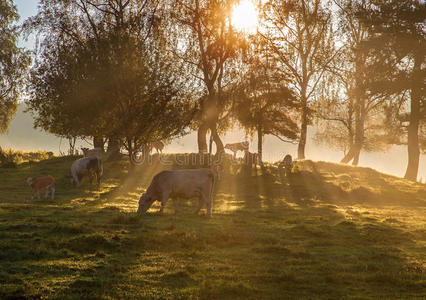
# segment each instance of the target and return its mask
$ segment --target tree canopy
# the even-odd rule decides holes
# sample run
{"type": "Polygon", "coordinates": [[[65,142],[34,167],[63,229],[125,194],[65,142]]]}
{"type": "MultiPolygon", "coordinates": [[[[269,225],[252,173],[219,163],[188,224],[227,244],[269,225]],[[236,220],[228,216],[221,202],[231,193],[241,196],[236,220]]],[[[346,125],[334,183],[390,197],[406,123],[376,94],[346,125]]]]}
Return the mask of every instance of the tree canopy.
{"type": "Polygon", "coordinates": [[[12,0],[0,0],[0,133],[5,132],[10,122],[16,111],[18,98],[20,94],[26,70],[30,61],[28,53],[17,45],[19,34],[19,27],[16,23],[19,19],[17,9],[12,0]]]}

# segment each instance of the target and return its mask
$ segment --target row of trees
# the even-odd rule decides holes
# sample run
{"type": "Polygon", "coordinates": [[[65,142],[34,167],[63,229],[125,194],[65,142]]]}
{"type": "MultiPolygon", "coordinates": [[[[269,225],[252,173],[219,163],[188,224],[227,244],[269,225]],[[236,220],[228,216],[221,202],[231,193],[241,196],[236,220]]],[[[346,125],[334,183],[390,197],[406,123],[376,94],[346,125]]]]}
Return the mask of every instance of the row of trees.
{"type": "MultiPolygon", "coordinates": [[[[424,2],[414,0],[309,0],[278,0],[258,1],[260,25],[256,33],[248,34],[236,30],[231,23],[232,11],[238,0],[51,0],[41,1],[39,13],[24,24],[26,32],[37,32],[41,40],[28,83],[29,109],[34,115],[36,126],[63,137],[94,137],[95,144],[102,145],[107,139],[110,148],[124,147],[130,156],[144,144],[159,139],[169,139],[186,133],[187,128],[197,130],[199,153],[208,152],[207,137],[209,132],[218,152],[224,152],[220,135],[237,122],[247,133],[258,137],[258,151],[261,158],[263,135],[273,135],[284,141],[298,142],[298,159],[304,159],[309,125],[317,125],[316,140],[345,152],[342,162],[357,165],[361,151],[384,150],[392,144],[407,144],[409,156],[406,178],[416,180],[420,151],[426,151],[424,83],[425,48],[424,2]]],[[[1,0],[10,7],[12,2],[1,0]]]]}

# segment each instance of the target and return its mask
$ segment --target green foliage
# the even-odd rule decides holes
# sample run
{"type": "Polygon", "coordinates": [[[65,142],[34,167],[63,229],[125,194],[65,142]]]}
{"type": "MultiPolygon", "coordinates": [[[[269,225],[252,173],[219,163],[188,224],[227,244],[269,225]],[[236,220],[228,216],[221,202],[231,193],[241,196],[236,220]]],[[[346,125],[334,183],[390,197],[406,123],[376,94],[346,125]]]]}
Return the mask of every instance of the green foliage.
{"type": "Polygon", "coordinates": [[[82,189],[75,189],[65,176],[74,158],[62,157],[44,161],[29,167],[26,163],[13,170],[0,170],[0,264],[0,298],[108,299],[115,298],[138,299],[282,299],[393,298],[413,299],[423,297],[426,287],[424,245],[426,238],[424,211],[426,195],[426,186],[380,173],[371,169],[321,162],[301,161],[297,163],[298,172],[284,179],[280,178],[276,166],[265,166],[269,175],[256,176],[234,175],[226,171],[215,187],[214,212],[212,219],[192,215],[197,201],[180,201],[180,210],[176,217],[170,202],[162,215],[157,213],[158,206],[153,207],[146,215],[139,217],[135,213],[139,196],[147,187],[154,174],[169,166],[161,165],[157,159],[150,165],[143,165],[130,174],[126,170],[128,163],[124,160],[105,164],[105,175],[100,190],[83,185],[82,189]],[[53,174],[57,182],[57,196],[55,200],[30,201],[30,191],[23,180],[29,175],[53,174]]]}
{"type": "Polygon", "coordinates": [[[424,20],[424,16],[426,9],[426,3],[419,1],[380,1],[372,0],[373,7],[359,7],[357,12],[359,20],[371,30],[372,34],[363,44],[361,49],[372,52],[374,71],[383,75],[367,85],[371,95],[384,95],[388,99],[384,114],[385,120],[384,124],[393,144],[407,144],[407,122],[416,123],[417,127],[419,146],[422,151],[426,151],[425,145],[426,137],[424,133],[426,126],[426,106],[424,98],[426,87],[424,83],[424,67],[426,51],[426,38],[424,20]],[[410,103],[419,103],[414,106],[410,103]]]}
{"type": "Polygon", "coordinates": [[[0,133],[4,133],[7,129],[11,120],[15,113],[17,108],[17,101],[22,85],[25,73],[30,61],[28,53],[22,49],[17,47],[17,43],[19,34],[19,28],[16,24],[19,18],[16,7],[12,0],[0,0],[0,133]]]}
{"type": "Polygon", "coordinates": [[[130,155],[144,144],[157,140],[166,139],[183,134],[193,115],[193,105],[185,93],[182,82],[173,69],[162,46],[161,32],[156,27],[152,7],[143,5],[138,1],[129,1],[122,6],[110,0],[111,6],[106,10],[99,5],[84,0],[81,5],[77,2],[50,1],[42,4],[40,13],[26,25],[50,36],[44,42],[41,56],[32,72],[29,89],[30,93],[29,108],[34,114],[37,126],[61,136],[71,137],[80,136],[111,136],[124,141],[124,146],[130,155]],[[69,21],[77,17],[88,27],[76,29],[74,22],[68,23],[64,21],[63,26],[58,28],[54,20],[61,19],[69,21]],[[117,17],[110,20],[112,14],[117,17]]]}
{"type": "Polygon", "coordinates": [[[296,139],[298,131],[297,124],[297,98],[290,88],[284,82],[279,73],[277,65],[270,62],[270,58],[266,56],[259,42],[253,39],[251,54],[247,60],[247,73],[243,75],[238,87],[235,92],[234,115],[246,132],[250,134],[260,130],[262,135],[273,135],[281,138],[296,139]]]}
{"type": "Polygon", "coordinates": [[[21,164],[25,162],[35,162],[52,158],[54,153],[39,150],[35,152],[30,152],[18,151],[10,149],[8,150],[4,150],[0,148],[0,167],[7,168],[14,168],[21,164]]]}

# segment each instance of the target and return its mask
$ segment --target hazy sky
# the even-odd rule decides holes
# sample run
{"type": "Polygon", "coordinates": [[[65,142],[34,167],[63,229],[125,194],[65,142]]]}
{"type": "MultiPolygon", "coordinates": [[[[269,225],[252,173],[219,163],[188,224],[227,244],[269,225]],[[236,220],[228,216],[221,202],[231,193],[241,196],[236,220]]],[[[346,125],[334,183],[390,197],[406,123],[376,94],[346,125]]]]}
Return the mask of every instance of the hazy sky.
{"type": "MultiPolygon", "coordinates": [[[[37,5],[38,7],[39,0],[15,0],[15,3],[18,9],[18,12],[20,16],[20,20],[21,24],[26,18],[33,16],[37,13],[37,5]]],[[[32,50],[34,45],[34,39],[33,37],[29,37],[27,41],[26,41],[22,39],[20,41],[20,46],[28,48],[32,50]]]]}
{"type": "MultiPolygon", "coordinates": [[[[21,111],[18,116],[12,123],[9,133],[5,135],[0,135],[0,144],[5,148],[13,148],[25,150],[36,149],[43,149],[56,152],[58,151],[59,140],[53,136],[48,137],[49,142],[46,143],[46,134],[27,127],[30,127],[31,121],[28,116],[24,117],[21,111]]],[[[398,146],[385,153],[361,153],[360,162],[361,166],[374,168],[384,172],[400,176],[404,175],[407,162],[407,151],[406,147],[398,146]]],[[[286,143],[280,142],[277,138],[269,136],[265,138],[264,149],[264,158],[269,161],[276,161],[282,159],[285,154],[289,153],[295,157],[297,156],[297,146],[286,143]]],[[[306,150],[306,154],[309,159],[338,162],[342,157],[343,153],[330,150],[326,148],[315,145],[311,138],[309,139],[306,150]]],[[[197,152],[196,137],[195,133],[191,133],[183,138],[176,140],[170,145],[166,147],[165,151],[170,152],[197,152]]],[[[21,18],[21,22],[27,18],[36,14],[39,0],[15,0],[21,18]]],[[[246,139],[245,134],[237,129],[223,136],[224,143],[242,141],[246,139]]],[[[422,154],[419,171],[419,177],[426,181],[426,156],[422,154]]],[[[34,46],[34,38],[30,37],[27,41],[20,40],[21,47],[25,47],[32,50],[34,46]]],[[[250,151],[256,152],[256,138],[250,142],[250,151]]]]}

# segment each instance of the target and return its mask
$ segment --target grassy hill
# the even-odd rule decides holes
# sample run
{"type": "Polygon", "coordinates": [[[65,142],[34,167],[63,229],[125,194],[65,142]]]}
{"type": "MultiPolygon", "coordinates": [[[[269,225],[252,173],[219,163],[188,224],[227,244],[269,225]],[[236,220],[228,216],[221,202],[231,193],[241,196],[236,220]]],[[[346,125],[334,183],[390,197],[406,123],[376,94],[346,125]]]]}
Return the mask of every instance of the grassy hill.
{"type": "Polygon", "coordinates": [[[292,176],[283,178],[272,164],[264,175],[246,172],[238,166],[227,167],[215,189],[213,217],[195,216],[196,200],[181,201],[178,216],[174,216],[172,203],[168,204],[164,214],[157,213],[159,206],[153,207],[146,216],[139,217],[135,214],[138,199],[156,173],[164,167],[156,158],[151,166],[143,165],[128,173],[126,160],[105,164],[105,177],[99,190],[85,185],[80,189],[73,188],[66,176],[74,157],[64,157],[23,164],[14,169],[0,169],[0,299],[48,298],[65,299],[333,299],[423,298],[426,294],[426,186],[379,173],[369,168],[357,168],[330,163],[306,161],[300,162],[292,176]],[[24,182],[27,176],[53,174],[57,180],[57,196],[55,200],[30,201],[30,188],[24,182]]]}

